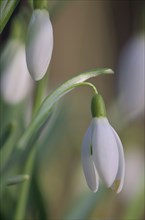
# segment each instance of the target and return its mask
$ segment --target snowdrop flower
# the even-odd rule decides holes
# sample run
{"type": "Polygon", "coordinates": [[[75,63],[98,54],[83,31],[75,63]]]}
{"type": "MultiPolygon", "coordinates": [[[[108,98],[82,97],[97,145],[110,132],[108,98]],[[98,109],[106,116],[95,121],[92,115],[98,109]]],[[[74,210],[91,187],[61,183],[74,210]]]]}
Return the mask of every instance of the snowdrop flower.
{"type": "Polygon", "coordinates": [[[44,9],[35,9],[33,13],[29,24],[26,42],[26,58],[28,69],[31,75],[34,80],[38,80],[42,79],[46,72],[48,68],[51,59],[53,46],[53,34],[52,25],[49,16],[48,11],[44,9]]]}
{"type": "Polygon", "coordinates": [[[118,193],[122,190],[123,184],[124,183],[125,165],[123,147],[119,137],[116,132],[111,126],[106,118],[106,114],[104,102],[101,95],[97,94],[92,98],[92,114],[93,118],[91,123],[85,135],[82,146],[82,158],[83,168],[86,180],[89,187],[93,192],[97,192],[99,185],[99,176],[104,183],[105,183],[107,187],[112,187],[112,189],[118,193]]]}
{"type": "Polygon", "coordinates": [[[131,38],[127,43],[123,49],[121,53],[118,65],[119,81],[118,80],[119,92],[119,96],[120,94],[119,100],[120,108],[122,112],[128,119],[132,120],[138,117],[143,117],[144,113],[144,99],[145,101],[144,92],[144,86],[145,69],[144,65],[145,59],[144,61],[145,41],[145,36],[142,34],[138,34],[131,38]]]}
{"type": "Polygon", "coordinates": [[[7,103],[12,104],[17,104],[21,101],[28,95],[31,90],[33,86],[33,83],[28,71],[26,63],[25,52],[25,45],[17,40],[11,40],[8,44],[4,51],[4,54],[2,54],[1,64],[4,66],[2,66],[1,87],[1,94],[3,98],[7,103]]]}

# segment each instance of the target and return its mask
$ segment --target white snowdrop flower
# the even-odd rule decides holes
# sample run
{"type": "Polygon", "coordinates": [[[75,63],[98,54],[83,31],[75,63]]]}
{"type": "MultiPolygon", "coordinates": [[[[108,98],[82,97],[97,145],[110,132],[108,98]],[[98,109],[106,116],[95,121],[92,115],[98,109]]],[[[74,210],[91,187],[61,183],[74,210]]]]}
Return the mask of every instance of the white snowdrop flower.
{"type": "Polygon", "coordinates": [[[3,63],[0,63],[4,66],[2,67],[1,84],[1,94],[3,98],[7,103],[12,104],[16,104],[23,100],[29,93],[31,91],[33,84],[32,80],[28,72],[25,55],[25,45],[17,40],[11,40],[6,48],[4,52],[4,57],[2,56],[3,63]],[[5,62],[4,64],[4,59],[5,57],[5,62]]]}
{"type": "Polygon", "coordinates": [[[38,9],[34,10],[29,24],[26,42],[26,59],[29,72],[34,80],[38,80],[42,79],[45,74],[46,73],[51,59],[53,46],[53,32],[52,25],[50,20],[48,11],[44,9],[38,9]]]}
{"type": "Polygon", "coordinates": [[[110,125],[107,118],[106,119],[106,114],[104,102],[101,95],[97,94],[92,98],[92,114],[93,118],[91,124],[86,133],[83,141],[82,148],[82,158],[83,168],[86,180],[90,189],[94,192],[98,191],[99,181],[99,176],[104,183],[105,183],[107,187],[112,187],[112,189],[118,193],[122,190],[123,185],[124,181],[125,169],[125,164],[123,147],[119,137],[115,130],[110,125]]]}
{"type": "Polygon", "coordinates": [[[144,58],[145,56],[145,36],[142,34],[138,34],[130,39],[124,47],[121,53],[118,66],[119,79],[118,83],[119,89],[119,96],[120,110],[121,108],[123,114],[127,116],[128,119],[132,120],[138,117],[143,117],[144,113],[144,99],[145,101],[144,92],[144,86],[145,68],[144,64],[145,60],[144,58]]]}

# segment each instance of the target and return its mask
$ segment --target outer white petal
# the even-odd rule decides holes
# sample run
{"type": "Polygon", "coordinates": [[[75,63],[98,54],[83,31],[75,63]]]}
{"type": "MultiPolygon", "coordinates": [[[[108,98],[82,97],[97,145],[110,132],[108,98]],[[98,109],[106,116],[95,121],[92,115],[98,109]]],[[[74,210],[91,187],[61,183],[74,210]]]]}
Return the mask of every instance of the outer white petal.
{"type": "Polygon", "coordinates": [[[26,44],[26,58],[28,69],[31,75],[34,80],[40,80],[45,74],[48,68],[51,59],[53,46],[53,31],[51,22],[49,16],[48,12],[44,9],[41,10],[39,9],[33,11],[33,13],[29,24],[27,37],[26,44]]]}
{"type": "Polygon", "coordinates": [[[122,144],[118,135],[114,129],[112,127],[112,130],[116,140],[119,154],[119,165],[118,170],[115,181],[113,184],[112,188],[118,193],[121,191],[124,183],[125,171],[125,164],[124,153],[122,144]]]}
{"type": "Polygon", "coordinates": [[[83,140],[82,149],[82,158],[83,168],[86,180],[87,183],[90,189],[94,192],[96,192],[98,190],[99,184],[99,178],[95,167],[92,158],[90,149],[91,145],[92,128],[92,122],[86,133],[83,140]]]}
{"type": "Polygon", "coordinates": [[[19,42],[12,41],[11,44],[13,44],[14,42],[15,47],[11,47],[9,52],[11,55],[11,57],[9,57],[9,64],[3,68],[2,72],[1,85],[1,92],[3,99],[7,102],[11,104],[16,104],[23,100],[26,96],[31,91],[33,84],[32,80],[28,72],[25,55],[25,49],[24,45],[19,43],[19,42]],[[14,52],[14,56],[13,54],[14,52]]]}
{"type": "Polygon", "coordinates": [[[95,125],[94,127],[92,139],[93,155],[93,159],[97,170],[99,175],[106,185],[109,187],[112,185],[115,179],[118,169],[119,157],[117,145],[110,125],[107,119],[108,118],[95,118],[94,121],[95,125]]]}

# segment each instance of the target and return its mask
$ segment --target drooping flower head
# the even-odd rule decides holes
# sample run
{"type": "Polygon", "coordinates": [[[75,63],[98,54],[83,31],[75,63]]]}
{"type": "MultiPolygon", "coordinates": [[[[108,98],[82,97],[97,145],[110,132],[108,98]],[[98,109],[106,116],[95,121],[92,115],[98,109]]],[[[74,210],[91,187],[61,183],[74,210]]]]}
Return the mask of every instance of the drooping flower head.
{"type": "Polygon", "coordinates": [[[53,47],[53,32],[52,25],[50,20],[48,11],[45,9],[35,9],[33,12],[29,25],[28,30],[26,42],[26,58],[28,69],[30,73],[30,74],[34,80],[38,80],[42,79],[46,72],[48,68],[51,59],[53,47]]]}
{"type": "Polygon", "coordinates": [[[91,123],[85,135],[82,146],[82,158],[83,168],[86,180],[90,189],[94,192],[98,191],[99,183],[99,176],[104,183],[105,183],[107,187],[112,187],[118,194],[122,189],[124,183],[125,165],[123,147],[119,137],[115,130],[112,128],[106,116],[105,104],[101,95],[97,94],[92,98],[92,114],[93,118],[91,123]]]}

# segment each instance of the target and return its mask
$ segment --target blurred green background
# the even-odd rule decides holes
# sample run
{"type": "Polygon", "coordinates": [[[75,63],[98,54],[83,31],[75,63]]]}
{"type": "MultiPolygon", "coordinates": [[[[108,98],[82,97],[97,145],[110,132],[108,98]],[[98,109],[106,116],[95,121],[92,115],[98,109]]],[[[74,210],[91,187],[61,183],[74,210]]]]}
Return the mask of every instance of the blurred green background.
{"type": "MultiPolygon", "coordinates": [[[[101,76],[90,80],[104,97],[108,112],[109,121],[117,130],[121,138],[124,147],[126,163],[126,172],[124,188],[121,193],[117,195],[109,189],[107,189],[100,183],[101,187],[95,195],[89,190],[84,177],[81,161],[81,147],[84,134],[91,120],[90,104],[92,95],[92,91],[88,88],[84,87],[78,88],[66,96],[56,105],[51,118],[45,128],[37,142],[38,148],[37,163],[36,161],[34,176],[27,207],[27,212],[25,220],[50,219],[98,219],[135,220],[144,219],[144,121],[144,116],[141,111],[134,117],[130,119],[131,112],[124,113],[124,106],[120,106],[118,102],[121,93],[119,81],[120,77],[119,62],[122,50],[131,39],[144,31],[144,1],[114,0],[76,0],[61,1],[49,0],[49,8],[54,34],[54,48],[51,63],[48,71],[49,77],[47,94],[66,80],[80,73],[91,69],[103,67],[111,68],[115,71],[115,75],[101,76]]],[[[29,122],[29,112],[32,107],[32,93],[25,101],[17,105],[8,105],[1,96],[1,131],[5,130],[6,125],[12,121],[16,122],[16,134],[11,143],[16,143],[29,122]]],[[[1,36],[1,53],[2,55],[3,49],[10,39],[13,28],[13,24],[21,17],[23,24],[23,37],[25,38],[26,30],[32,11],[31,4],[26,1],[20,1],[3,32],[1,36]]],[[[1,213],[2,219],[10,219],[14,214],[19,193],[21,189],[21,184],[7,188],[1,201],[1,213]]],[[[12,166],[7,175],[16,174],[23,164],[23,160],[21,164],[17,164],[17,168],[12,166]]],[[[132,82],[133,77],[129,75],[128,88],[132,82]]],[[[132,91],[135,93],[140,92],[140,85],[137,85],[137,91],[132,91]]],[[[144,68],[142,71],[144,76],[144,68]]],[[[5,157],[4,153],[1,157],[5,157]]]]}

